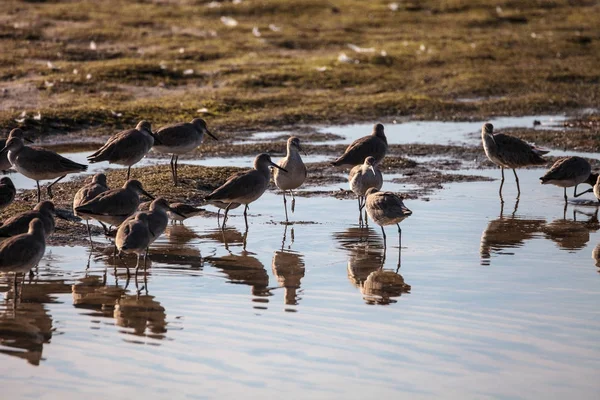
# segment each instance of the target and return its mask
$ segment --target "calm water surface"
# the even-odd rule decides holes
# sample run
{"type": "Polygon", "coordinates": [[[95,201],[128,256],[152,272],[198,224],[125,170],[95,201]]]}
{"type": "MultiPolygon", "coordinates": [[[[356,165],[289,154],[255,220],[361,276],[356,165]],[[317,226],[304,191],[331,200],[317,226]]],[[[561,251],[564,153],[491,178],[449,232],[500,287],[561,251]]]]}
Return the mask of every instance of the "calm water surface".
{"type": "MultiPolygon", "coordinates": [[[[248,233],[239,209],[233,211],[226,231],[219,231],[216,219],[198,218],[187,221],[185,226],[172,226],[151,251],[147,280],[139,279],[139,296],[133,278],[128,281],[121,262],[112,258],[110,249],[89,252],[87,247],[49,247],[37,275],[25,285],[21,301],[13,311],[13,295],[8,278],[0,277],[0,289],[6,300],[0,306],[0,367],[4,393],[11,398],[233,398],[384,398],[557,398],[598,399],[600,394],[597,372],[600,367],[600,269],[600,227],[593,202],[578,201],[564,212],[561,189],[537,184],[541,170],[521,170],[522,199],[516,205],[514,181],[507,175],[503,208],[497,195],[498,182],[454,183],[428,197],[430,201],[406,201],[415,214],[403,222],[401,259],[395,227],[387,227],[388,249],[384,256],[380,227],[359,228],[356,201],[320,197],[298,198],[292,220],[301,222],[285,228],[281,197],[270,191],[251,207],[248,233]]],[[[386,181],[384,188],[402,192],[407,187],[386,181]]],[[[499,176],[499,170],[460,172],[499,176]]],[[[124,261],[133,267],[135,260],[127,257],[124,261]]]]}

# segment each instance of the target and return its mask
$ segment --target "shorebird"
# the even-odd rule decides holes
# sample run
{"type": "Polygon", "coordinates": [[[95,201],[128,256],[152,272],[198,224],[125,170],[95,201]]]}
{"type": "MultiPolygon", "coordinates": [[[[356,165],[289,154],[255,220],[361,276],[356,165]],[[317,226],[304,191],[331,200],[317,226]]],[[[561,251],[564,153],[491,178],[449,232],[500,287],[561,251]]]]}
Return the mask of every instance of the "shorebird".
{"type": "Polygon", "coordinates": [[[17,276],[20,272],[24,274],[28,272],[38,264],[44,254],[46,245],[45,240],[44,223],[38,218],[34,218],[29,222],[27,232],[11,237],[0,244],[0,272],[6,273],[10,272],[14,273],[14,280],[15,300],[17,297],[17,276]]]}
{"type": "Polygon", "coordinates": [[[76,210],[76,208],[91,200],[100,194],[109,190],[105,174],[100,173],[93,176],[93,178],[91,182],[85,185],[75,194],[73,202],[73,210],[75,215],[80,217],[86,221],[87,229],[91,247],[93,248],[93,243],[89,223],[90,217],[85,215],[79,215],[76,210]]]}
{"type": "Polygon", "coordinates": [[[129,180],[131,167],[142,159],[150,150],[155,143],[155,137],[151,130],[151,125],[148,121],[142,120],[137,125],[135,129],[131,129],[119,132],[113,136],[98,150],[87,158],[90,163],[94,163],[107,161],[111,164],[123,165],[128,167],[127,174],[127,180],[129,180]]]}
{"type": "Polygon", "coordinates": [[[205,199],[210,202],[217,200],[228,204],[225,210],[224,221],[222,227],[224,227],[229,209],[236,203],[245,205],[244,213],[246,228],[248,228],[247,215],[248,205],[261,197],[268,187],[270,178],[269,166],[273,166],[285,172],[288,171],[273,162],[268,154],[262,153],[255,158],[254,163],[254,168],[250,170],[237,173],[232,176],[221,186],[208,195],[205,199]]]}
{"type": "Polygon", "coordinates": [[[482,141],[484,150],[489,160],[501,167],[502,178],[499,193],[501,195],[504,182],[504,168],[508,168],[512,169],[515,177],[518,191],[518,196],[520,196],[520,189],[519,180],[516,172],[516,168],[538,165],[544,165],[547,161],[540,156],[549,153],[547,151],[537,148],[518,138],[504,134],[493,134],[493,124],[487,123],[482,126],[482,141]]]}
{"type": "Polygon", "coordinates": [[[273,172],[274,181],[277,187],[283,191],[283,199],[286,218],[286,222],[288,222],[286,191],[289,191],[292,197],[292,212],[294,212],[295,204],[295,199],[293,191],[303,184],[307,176],[307,171],[299,153],[302,151],[299,138],[292,136],[287,140],[287,155],[277,163],[279,167],[283,168],[288,172],[282,172],[277,168],[273,172]]]}
{"type": "Polygon", "coordinates": [[[35,219],[40,219],[43,224],[44,232],[47,239],[54,231],[55,227],[55,222],[54,218],[55,212],[55,205],[50,201],[43,201],[36,205],[33,210],[21,213],[6,220],[0,227],[0,237],[10,237],[27,232],[31,221],[35,219]]]}
{"type": "Polygon", "coordinates": [[[398,228],[399,238],[399,247],[401,250],[401,229],[399,223],[412,214],[412,211],[405,206],[401,197],[394,193],[390,192],[381,192],[374,188],[369,188],[365,194],[366,198],[365,205],[368,214],[375,223],[380,226],[383,234],[384,244],[384,250],[386,247],[386,238],[384,226],[389,225],[396,224],[398,228]]]}
{"type": "Polygon", "coordinates": [[[41,191],[39,183],[40,180],[50,180],[55,179],[47,188],[47,192],[50,199],[53,197],[51,190],[52,186],[64,178],[67,174],[83,172],[87,170],[87,166],[72,161],[52,151],[41,148],[25,146],[22,139],[17,137],[12,137],[7,142],[5,146],[0,152],[0,157],[3,153],[8,152],[8,158],[14,168],[20,173],[27,177],[36,181],[38,192],[38,203],[41,199],[41,191]]]}
{"type": "Polygon", "coordinates": [[[343,155],[330,164],[334,166],[355,166],[363,163],[366,157],[371,156],[375,158],[376,163],[380,163],[386,154],[388,147],[388,143],[384,131],[384,126],[381,124],[374,125],[372,134],[356,140],[346,149],[343,155]]]}
{"type": "MultiPolygon", "coordinates": [[[[24,132],[18,128],[14,128],[10,133],[7,139],[0,139],[0,148],[4,148],[8,140],[13,137],[18,137],[30,143],[34,142],[24,136],[24,132]]],[[[11,164],[8,158],[8,153],[3,153],[5,154],[0,155],[0,170],[6,172],[11,168],[11,164]]]]}
{"type": "Polygon", "coordinates": [[[217,141],[218,139],[208,129],[205,121],[199,118],[195,118],[189,123],[180,123],[167,126],[160,129],[155,133],[155,137],[159,143],[155,143],[154,148],[159,152],[172,155],[170,164],[174,184],[176,187],[178,182],[177,167],[177,163],[179,155],[187,153],[197,148],[203,142],[204,134],[207,134],[217,141]]]}
{"type": "MultiPolygon", "coordinates": [[[[120,254],[121,252],[129,254],[133,253],[137,255],[136,272],[136,278],[138,272],[141,254],[144,254],[144,269],[145,267],[148,248],[151,242],[153,234],[149,228],[149,223],[147,214],[143,213],[139,213],[133,218],[120,225],[117,231],[115,242],[116,247],[120,254]]],[[[127,266],[127,272],[129,277],[129,269],[127,266]]]]}
{"type": "Polygon", "coordinates": [[[577,194],[577,186],[583,183],[587,183],[593,187],[597,180],[599,174],[593,173],[589,162],[583,158],[575,156],[558,159],[544,176],[540,177],[541,184],[552,184],[556,186],[564,188],[564,199],[566,204],[568,199],[566,191],[567,187],[574,187],[574,197],[578,197],[586,193],[592,192],[593,188],[577,194]]]}
{"type": "Polygon", "coordinates": [[[159,197],[154,200],[151,203],[148,211],[144,211],[135,215],[145,214],[151,235],[150,244],[152,244],[165,230],[168,224],[169,218],[168,213],[172,213],[180,218],[186,219],[178,211],[171,207],[166,199],[162,197],[159,197]]]}
{"type": "Polygon", "coordinates": [[[200,214],[206,210],[187,204],[178,202],[176,203],[172,203],[168,206],[174,211],[167,210],[168,217],[172,220],[181,222],[182,224],[185,219],[191,218],[200,214]]]}
{"type": "MultiPolygon", "coordinates": [[[[362,210],[365,205],[365,194],[369,188],[373,188],[380,190],[383,184],[383,179],[382,174],[377,165],[374,157],[370,156],[365,158],[364,163],[356,166],[351,169],[348,179],[351,190],[358,196],[358,203],[360,220],[362,221],[362,210]]],[[[367,218],[365,214],[365,221],[367,218]]]]}
{"type": "Polygon", "coordinates": [[[11,179],[7,177],[0,178],[0,210],[5,208],[13,202],[16,195],[16,189],[11,179]]]}
{"type": "Polygon", "coordinates": [[[118,226],[136,211],[140,203],[140,195],[142,194],[152,199],[155,198],[144,190],[141,183],[136,180],[128,180],[122,188],[109,190],[102,193],[90,200],[75,208],[78,215],[88,217],[98,221],[103,225],[105,232],[109,232],[107,228],[104,224],[108,224],[112,226],[118,226]]]}

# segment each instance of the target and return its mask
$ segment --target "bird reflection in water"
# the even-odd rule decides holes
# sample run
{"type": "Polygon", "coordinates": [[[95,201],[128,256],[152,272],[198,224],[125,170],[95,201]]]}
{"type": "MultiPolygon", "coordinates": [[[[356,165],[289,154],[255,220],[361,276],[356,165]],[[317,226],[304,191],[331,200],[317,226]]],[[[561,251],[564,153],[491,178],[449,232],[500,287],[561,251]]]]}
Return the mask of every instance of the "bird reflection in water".
{"type": "Polygon", "coordinates": [[[595,265],[598,269],[598,271],[596,272],[600,273],[600,243],[596,245],[592,252],[592,258],[594,259],[595,265]]]}
{"type": "Polygon", "coordinates": [[[598,220],[598,212],[597,208],[593,214],[588,214],[579,210],[573,209],[573,220],[566,219],[566,212],[562,219],[558,219],[546,224],[543,228],[544,236],[548,239],[553,241],[561,249],[571,251],[580,250],[586,246],[590,239],[590,232],[596,232],[600,227],[598,220]],[[581,214],[587,216],[588,220],[580,221],[577,220],[577,214],[581,214]]]}
{"type": "Polygon", "coordinates": [[[107,285],[105,272],[101,277],[96,275],[88,276],[80,279],[78,283],[72,285],[72,289],[73,307],[90,311],[85,315],[96,317],[103,317],[112,318],[116,301],[126,293],[126,289],[117,285],[107,285]]]}
{"type": "Polygon", "coordinates": [[[525,219],[517,215],[519,201],[517,199],[512,213],[508,216],[504,216],[504,202],[501,202],[500,217],[490,221],[482,234],[480,245],[480,249],[481,265],[490,265],[491,253],[504,254],[515,254],[504,250],[509,249],[522,247],[526,241],[538,236],[541,232],[547,220],[540,218],[525,219]]]}
{"type": "MultiPolygon", "coordinates": [[[[291,240],[286,250],[285,246],[287,235],[288,226],[287,223],[284,227],[281,250],[275,252],[272,261],[272,271],[278,282],[280,287],[284,288],[285,293],[284,296],[286,305],[297,305],[301,299],[297,293],[301,286],[301,280],[305,274],[305,263],[301,254],[291,250],[291,247],[294,241],[294,228],[292,227],[290,231],[291,240]]],[[[295,309],[288,308],[285,311],[295,312],[295,309]]]]}
{"type": "Polygon", "coordinates": [[[398,261],[396,271],[384,269],[386,257],[382,241],[374,230],[366,227],[354,226],[343,232],[335,233],[334,236],[344,250],[349,253],[347,270],[348,278],[353,285],[360,289],[366,304],[378,304],[385,305],[398,302],[394,298],[410,292],[411,286],[405,283],[403,277],[399,273],[401,262],[401,252],[398,253],[398,261]]]}
{"type": "MultiPolygon", "coordinates": [[[[266,270],[261,261],[254,257],[255,253],[250,252],[246,250],[248,229],[243,234],[233,227],[229,227],[209,232],[205,236],[222,243],[229,254],[224,256],[219,257],[213,256],[204,259],[220,270],[229,278],[229,282],[233,284],[241,284],[251,286],[253,298],[252,301],[256,303],[268,303],[268,297],[272,295],[269,286],[269,278],[266,270]],[[239,254],[234,254],[229,247],[240,247],[241,244],[242,250],[239,254]]],[[[266,306],[254,306],[258,309],[266,309],[266,306]]]]}

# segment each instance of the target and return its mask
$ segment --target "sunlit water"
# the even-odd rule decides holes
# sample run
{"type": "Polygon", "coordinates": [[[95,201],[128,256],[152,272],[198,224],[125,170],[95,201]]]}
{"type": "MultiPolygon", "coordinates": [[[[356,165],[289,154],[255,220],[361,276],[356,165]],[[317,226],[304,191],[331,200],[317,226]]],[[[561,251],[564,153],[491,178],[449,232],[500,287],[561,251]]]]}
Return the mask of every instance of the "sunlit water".
{"type": "MultiPolygon", "coordinates": [[[[304,222],[285,227],[282,198],[270,191],[250,207],[248,233],[240,209],[234,210],[224,233],[218,229],[216,219],[198,218],[186,221],[185,226],[172,226],[151,250],[147,281],[139,276],[139,296],[133,277],[127,282],[123,261],[133,267],[135,259],[113,260],[110,250],[90,253],[87,247],[49,247],[36,276],[25,284],[21,301],[13,311],[13,293],[7,277],[1,281],[6,300],[0,311],[0,359],[3,393],[12,398],[219,398],[404,398],[599,398],[600,388],[596,375],[600,364],[600,278],[595,248],[600,242],[599,226],[594,203],[577,201],[564,212],[561,188],[538,185],[539,169],[519,171],[523,195],[516,209],[514,179],[507,173],[503,208],[497,195],[499,181],[452,184],[428,197],[430,201],[406,201],[415,214],[402,223],[402,251],[399,259],[397,228],[386,227],[388,248],[384,259],[380,227],[359,228],[356,201],[322,197],[298,198],[291,220],[304,222]]],[[[387,181],[384,188],[402,192],[409,187],[387,181]]],[[[499,170],[457,172],[499,176],[499,170]]]]}

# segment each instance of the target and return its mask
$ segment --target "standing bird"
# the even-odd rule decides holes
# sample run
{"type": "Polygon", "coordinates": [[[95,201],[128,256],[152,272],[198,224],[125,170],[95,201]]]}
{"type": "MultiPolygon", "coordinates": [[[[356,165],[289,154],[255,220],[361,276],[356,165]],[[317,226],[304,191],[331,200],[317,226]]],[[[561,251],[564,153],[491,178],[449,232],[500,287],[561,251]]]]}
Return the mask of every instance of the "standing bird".
{"type": "MultiPolygon", "coordinates": [[[[4,148],[6,145],[6,143],[10,138],[15,137],[21,138],[21,139],[30,143],[34,142],[24,136],[24,132],[18,128],[14,128],[10,133],[7,139],[0,139],[0,148],[4,148]]],[[[11,164],[8,158],[8,153],[5,153],[0,156],[0,170],[6,172],[11,168],[11,164]]]]}
{"type": "Polygon", "coordinates": [[[123,165],[128,167],[127,176],[127,180],[129,180],[131,167],[142,159],[150,150],[155,143],[154,135],[151,131],[151,125],[148,121],[142,120],[137,125],[135,129],[131,129],[120,132],[111,137],[101,148],[87,158],[90,163],[94,163],[107,161],[111,164],[123,165]]]}
{"type": "Polygon", "coordinates": [[[140,214],[145,214],[147,219],[148,227],[151,233],[150,245],[165,231],[168,224],[169,218],[168,213],[172,213],[180,218],[186,218],[169,205],[168,201],[164,197],[159,197],[152,201],[149,207],[149,210],[138,213],[136,216],[140,214]]]}
{"type": "Polygon", "coordinates": [[[590,171],[592,171],[590,163],[582,157],[575,156],[558,159],[544,176],[540,177],[541,184],[552,184],[556,186],[564,188],[564,199],[566,204],[568,199],[566,191],[567,187],[574,187],[574,197],[578,197],[586,193],[592,192],[593,188],[577,194],[577,186],[582,183],[587,183],[593,187],[595,184],[599,175],[590,171]]]}
{"type": "Polygon", "coordinates": [[[282,172],[277,168],[273,172],[274,181],[277,187],[283,191],[283,197],[286,220],[288,223],[287,203],[285,194],[288,189],[292,197],[292,212],[294,212],[295,204],[295,200],[293,190],[301,186],[304,182],[307,176],[307,171],[299,153],[302,151],[299,138],[292,136],[287,140],[287,155],[277,163],[279,167],[283,168],[288,172],[282,172]]]}
{"type": "Polygon", "coordinates": [[[45,239],[44,224],[39,218],[35,218],[29,222],[27,231],[23,233],[6,240],[0,244],[0,272],[6,273],[11,272],[15,273],[14,280],[14,286],[15,300],[17,297],[17,276],[20,272],[24,274],[36,266],[44,255],[46,246],[45,239]]]}
{"type": "MultiPolygon", "coordinates": [[[[362,209],[364,208],[366,199],[365,196],[368,189],[373,188],[380,190],[383,184],[383,179],[382,174],[377,165],[374,157],[370,156],[365,159],[363,164],[355,166],[351,170],[348,178],[351,190],[358,196],[359,215],[362,222],[362,209]]],[[[365,221],[367,218],[365,213],[365,215],[365,221]]]]}
{"type": "MultiPolygon", "coordinates": [[[[144,254],[144,269],[145,267],[148,248],[151,242],[152,233],[149,228],[148,216],[144,213],[139,213],[133,218],[120,225],[117,231],[115,242],[116,247],[119,253],[123,252],[128,254],[133,253],[137,255],[136,272],[136,279],[137,277],[141,255],[144,254]]],[[[129,269],[127,266],[127,272],[129,277],[129,269]]]]}
{"type": "Polygon", "coordinates": [[[0,227],[0,237],[10,237],[28,232],[30,222],[34,219],[40,219],[43,224],[44,232],[47,239],[54,231],[55,227],[55,222],[54,218],[55,214],[55,207],[52,201],[43,201],[36,205],[33,210],[21,213],[6,220],[0,227]]]}
{"type": "Polygon", "coordinates": [[[22,139],[17,137],[12,137],[7,141],[6,145],[0,152],[0,156],[8,151],[8,158],[14,168],[20,173],[27,177],[36,181],[38,192],[38,203],[41,199],[41,191],[39,181],[55,179],[47,188],[47,192],[50,199],[53,197],[51,190],[52,186],[64,178],[67,174],[83,172],[87,170],[87,166],[72,161],[52,151],[41,148],[25,146],[22,139]]]}
{"type": "Polygon", "coordinates": [[[5,208],[11,204],[14,200],[16,195],[16,189],[11,179],[7,177],[0,178],[0,210],[5,208]]]}
{"type": "Polygon", "coordinates": [[[383,226],[396,224],[398,228],[399,238],[399,247],[401,250],[401,229],[399,223],[412,214],[412,211],[405,206],[401,197],[394,193],[390,192],[381,192],[374,188],[369,188],[366,193],[366,199],[365,204],[367,212],[370,217],[375,223],[381,227],[384,241],[384,250],[386,247],[386,236],[383,226]]]}
{"type": "Polygon", "coordinates": [[[537,148],[518,138],[503,134],[493,134],[493,124],[487,123],[482,126],[482,141],[485,152],[490,161],[501,167],[502,177],[499,193],[501,195],[504,182],[504,168],[508,168],[512,169],[515,177],[518,191],[518,196],[520,196],[520,189],[519,180],[516,172],[516,168],[539,165],[544,165],[547,161],[540,156],[549,152],[537,148]]]}
{"type": "Polygon", "coordinates": [[[287,173],[287,170],[273,163],[269,155],[265,153],[257,155],[254,161],[254,168],[247,171],[237,173],[232,176],[221,186],[208,195],[205,199],[210,202],[215,200],[228,203],[225,213],[224,220],[222,227],[224,228],[229,210],[233,205],[237,203],[245,205],[244,215],[247,230],[248,227],[247,214],[248,205],[261,197],[268,187],[270,178],[270,173],[269,166],[273,166],[287,173]]]}
{"type": "Polygon", "coordinates": [[[383,159],[387,152],[388,146],[387,139],[384,132],[384,126],[381,124],[375,124],[371,135],[363,137],[354,141],[346,150],[343,155],[330,164],[334,166],[355,166],[363,163],[366,157],[373,156],[376,163],[380,163],[383,159]]]}
{"type": "Polygon", "coordinates": [[[207,134],[217,141],[218,139],[208,129],[205,121],[199,118],[195,118],[189,123],[180,123],[167,126],[160,129],[156,132],[155,137],[158,142],[153,146],[158,152],[172,155],[170,164],[174,184],[176,187],[178,182],[177,167],[177,163],[179,155],[187,153],[194,150],[203,142],[204,134],[207,134]]]}
{"type": "Polygon", "coordinates": [[[191,205],[183,203],[178,202],[176,203],[172,203],[168,206],[174,211],[167,210],[168,217],[172,220],[181,222],[182,224],[185,219],[191,218],[200,214],[205,211],[204,209],[195,207],[191,205]]]}
{"type": "Polygon", "coordinates": [[[109,190],[105,174],[100,173],[93,176],[92,182],[85,185],[75,194],[73,202],[73,210],[75,215],[80,217],[86,221],[87,229],[91,247],[93,248],[93,243],[89,223],[90,217],[83,215],[79,215],[76,210],[81,205],[91,200],[100,194],[109,190]]]}
{"type": "Polygon", "coordinates": [[[99,195],[75,208],[78,215],[94,219],[100,222],[103,226],[106,233],[110,232],[104,224],[108,224],[112,226],[118,226],[136,211],[140,203],[140,195],[142,194],[152,199],[155,198],[144,190],[141,183],[136,180],[128,180],[122,188],[109,190],[101,193],[99,195]]]}

